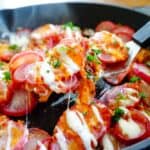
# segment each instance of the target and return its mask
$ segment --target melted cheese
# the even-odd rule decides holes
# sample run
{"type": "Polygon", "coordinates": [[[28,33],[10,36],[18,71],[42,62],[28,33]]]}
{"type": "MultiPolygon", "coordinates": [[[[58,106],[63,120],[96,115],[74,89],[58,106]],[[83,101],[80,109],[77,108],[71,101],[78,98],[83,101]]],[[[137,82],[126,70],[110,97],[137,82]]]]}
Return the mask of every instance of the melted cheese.
{"type": "Polygon", "coordinates": [[[138,91],[134,89],[130,88],[125,88],[125,91],[127,91],[127,93],[132,94],[133,93],[138,94],[138,91]]]}
{"type": "Polygon", "coordinates": [[[39,145],[39,150],[47,150],[47,149],[44,144],[41,143],[41,141],[37,141],[38,147],[39,145]]]}
{"type": "Polygon", "coordinates": [[[141,133],[141,129],[139,125],[134,121],[132,119],[126,120],[125,120],[121,118],[119,121],[119,126],[122,130],[122,133],[128,136],[129,139],[135,138],[139,136],[141,133]]]}
{"type": "Polygon", "coordinates": [[[68,109],[66,112],[66,116],[67,122],[70,128],[77,133],[80,137],[83,143],[86,150],[91,150],[93,149],[91,145],[93,142],[94,146],[97,146],[97,141],[93,134],[90,131],[85,120],[83,115],[80,112],[76,111],[77,112],[68,109]]]}
{"type": "Polygon", "coordinates": [[[67,150],[68,149],[66,139],[63,133],[60,128],[56,127],[57,131],[57,133],[55,135],[57,139],[57,141],[59,145],[61,150],[67,150]]]}
{"type": "Polygon", "coordinates": [[[132,103],[140,101],[139,100],[139,96],[138,98],[139,92],[137,90],[130,88],[124,88],[124,89],[123,93],[124,91],[126,96],[127,94],[127,98],[122,100],[121,102],[123,106],[124,105],[127,106],[132,104],[132,103]],[[131,95],[136,95],[134,96],[131,95]]]}
{"type": "Polygon", "coordinates": [[[66,68],[67,70],[70,74],[71,75],[75,74],[76,73],[80,70],[80,67],[67,55],[65,50],[60,50],[61,47],[66,47],[64,45],[60,44],[61,45],[57,45],[56,51],[60,54],[60,58],[62,62],[66,68]]]}
{"type": "Polygon", "coordinates": [[[104,122],[99,111],[98,110],[94,105],[92,105],[92,109],[98,121],[102,124],[104,124],[104,122]]]}
{"type": "Polygon", "coordinates": [[[54,91],[59,92],[59,89],[57,83],[55,81],[55,75],[51,66],[46,62],[43,62],[39,65],[41,65],[40,68],[40,73],[43,78],[45,84],[46,84],[54,91]]]}
{"type": "Polygon", "coordinates": [[[59,93],[63,92],[62,90],[66,88],[66,85],[61,81],[56,81],[55,78],[55,74],[53,69],[52,66],[51,66],[46,62],[41,62],[40,65],[40,74],[42,77],[45,84],[49,86],[49,88],[57,93],[59,93]]]}
{"type": "Polygon", "coordinates": [[[65,54],[62,56],[62,59],[64,63],[64,65],[69,73],[71,74],[69,75],[72,75],[76,73],[80,70],[79,66],[75,63],[74,62],[70,57],[65,54]]]}
{"type": "Polygon", "coordinates": [[[112,142],[107,134],[105,134],[102,140],[103,150],[114,150],[114,147],[112,142]]]}

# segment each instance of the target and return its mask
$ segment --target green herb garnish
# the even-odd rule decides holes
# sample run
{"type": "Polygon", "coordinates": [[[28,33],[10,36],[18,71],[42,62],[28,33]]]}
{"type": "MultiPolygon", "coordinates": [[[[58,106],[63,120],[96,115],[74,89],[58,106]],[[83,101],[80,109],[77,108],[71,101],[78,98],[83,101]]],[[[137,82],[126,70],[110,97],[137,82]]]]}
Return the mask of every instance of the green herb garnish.
{"type": "Polygon", "coordinates": [[[87,55],[87,60],[91,62],[96,62],[94,63],[100,64],[100,63],[99,59],[98,59],[96,54],[94,52],[94,55],[90,54],[87,55]]]}
{"type": "Polygon", "coordinates": [[[86,75],[88,79],[92,79],[93,77],[92,73],[90,71],[86,71],[86,75]]]}
{"type": "Polygon", "coordinates": [[[63,29],[71,28],[69,29],[73,30],[80,30],[80,28],[72,23],[73,22],[68,22],[63,25],[62,26],[63,29]]]}
{"type": "Polygon", "coordinates": [[[115,38],[113,41],[114,46],[115,45],[119,43],[118,42],[115,38]]]}
{"type": "Polygon", "coordinates": [[[114,114],[112,117],[112,123],[117,123],[124,114],[124,110],[120,108],[116,108],[118,109],[115,109],[114,114]]]}
{"type": "Polygon", "coordinates": [[[102,51],[99,49],[93,49],[92,47],[92,51],[97,55],[101,53],[102,51]]]}
{"type": "Polygon", "coordinates": [[[58,47],[57,49],[59,52],[63,52],[64,51],[65,52],[69,50],[69,48],[65,46],[60,46],[62,47],[58,47]]]}
{"type": "Polygon", "coordinates": [[[96,59],[95,56],[94,56],[90,54],[87,55],[87,60],[90,61],[94,61],[96,59]]]}
{"type": "Polygon", "coordinates": [[[90,104],[93,105],[91,104],[96,104],[96,101],[95,100],[91,100],[90,104]]]}
{"type": "Polygon", "coordinates": [[[125,100],[126,98],[126,96],[120,93],[118,93],[115,99],[118,100],[125,100]]]}
{"type": "Polygon", "coordinates": [[[15,44],[11,45],[9,47],[10,50],[19,50],[19,46],[15,44]]]}
{"type": "Polygon", "coordinates": [[[140,80],[140,78],[136,76],[134,76],[130,78],[130,82],[134,83],[140,80]]]}
{"type": "Polygon", "coordinates": [[[86,111],[81,113],[85,116],[86,115],[87,115],[88,112],[86,111]]]}
{"type": "Polygon", "coordinates": [[[139,96],[141,99],[145,99],[146,98],[146,94],[144,92],[140,92],[139,95],[139,96]]]}
{"type": "Polygon", "coordinates": [[[125,49],[128,51],[131,49],[127,46],[125,46],[125,49]]]}
{"type": "Polygon", "coordinates": [[[8,81],[11,79],[11,76],[9,71],[7,71],[3,73],[3,80],[8,81]]]}
{"type": "Polygon", "coordinates": [[[4,62],[0,62],[0,68],[2,68],[4,64],[4,62]]]}
{"type": "Polygon", "coordinates": [[[54,60],[52,64],[54,68],[56,68],[60,67],[61,64],[60,60],[54,60]]]}

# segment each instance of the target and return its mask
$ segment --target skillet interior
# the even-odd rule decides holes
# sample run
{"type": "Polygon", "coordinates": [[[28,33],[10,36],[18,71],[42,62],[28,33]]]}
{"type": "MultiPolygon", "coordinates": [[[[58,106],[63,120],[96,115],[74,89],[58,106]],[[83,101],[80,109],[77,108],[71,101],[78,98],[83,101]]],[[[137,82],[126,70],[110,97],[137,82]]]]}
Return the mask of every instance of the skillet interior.
{"type": "MultiPolygon", "coordinates": [[[[6,10],[0,11],[0,33],[4,32],[13,31],[18,27],[21,27],[34,28],[46,23],[61,24],[66,22],[71,21],[78,25],[82,27],[95,27],[97,23],[103,20],[111,20],[117,22],[117,23],[126,24],[136,29],[140,28],[142,25],[150,19],[149,16],[124,8],[109,5],[95,4],[68,3],[61,3],[57,4],[53,4],[43,5],[28,7],[20,8],[13,10],[6,10]]],[[[51,102],[56,100],[61,96],[59,95],[53,94],[50,98],[49,102],[45,104],[41,104],[28,116],[29,122],[28,122],[30,127],[38,127],[48,131],[51,134],[54,127],[57,120],[65,108],[65,105],[62,105],[62,104],[57,107],[52,107],[50,106],[51,102]]],[[[21,118],[19,119],[25,119],[25,117],[21,118]]]]}

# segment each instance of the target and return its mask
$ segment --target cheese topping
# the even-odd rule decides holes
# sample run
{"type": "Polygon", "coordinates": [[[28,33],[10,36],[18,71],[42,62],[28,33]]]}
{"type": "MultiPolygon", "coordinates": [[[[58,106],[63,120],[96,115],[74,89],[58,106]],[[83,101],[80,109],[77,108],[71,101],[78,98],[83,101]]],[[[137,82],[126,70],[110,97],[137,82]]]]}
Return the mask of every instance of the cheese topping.
{"type": "Polygon", "coordinates": [[[38,147],[39,145],[39,150],[47,150],[47,149],[44,144],[41,143],[41,141],[37,141],[38,147]]]}
{"type": "Polygon", "coordinates": [[[126,98],[121,101],[122,105],[125,105],[126,106],[131,104],[135,102],[138,102],[139,100],[139,96],[138,98],[139,92],[137,90],[130,88],[124,88],[123,91],[125,94],[126,96],[127,94],[127,98],[126,98]]]}
{"type": "Polygon", "coordinates": [[[43,78],[45,84],[47,84],[51,89],[55,91],[59,91],[58,86],[55,81],[55,75],[51,66],[46,62],[42,62],[40,65],[40,73],[43,78]]]}
{"type": "Polygon", "coordinates": [[[75,63],[74,63],[72,59],[65,54],[62,56],[62,59],[64,63],[64,65],[69,73],[71,74],[69,75],[72,75],[76,73],[80,70],[79,66],[75,63]]]}
{"type": "Polygon", "coordinates": [[[119,126],[122,130],[122,133],[128,136],[129,139],[132,139],[138,137],[141,133],[141,129],[139,125],[134,121],[132,119],[126,120],[121,118],[119,121],[119,126]]]}
{"type": "Polygon", "coordinates": [[[80,112],[76,111],[77,112],[68,109],[66,112],[66,116],[67,122],[70,128],[78,134],[83,142],[84,146],[86,150],[91,150],[93,149],[91,144],[93,143],[95,147],[96,145],[97,147],[97,141],[93,134],[90,131],[85,120],[83,115],[80,112]]]}
{"type": "Polygon", "coordinates": [[[61,150],[67,150],[68,148],[67,149],[67,144],[66,139],[63,133],[60,128],[56,127],[57,131],[57,133],[55,135],[56,137],[61,150]]]}
{"type": "Polygon", "coordinates": [[[66,47],[64,45],[60,44],[61,45],[57,45],[56,50],[60,55],[60,58],[67,70],[70,74],[70,75],[74,75],[72,74],[77,73],[80,69],[80,67],[67,55],[65,50],[60,50],[61,47],[66,47]]]}

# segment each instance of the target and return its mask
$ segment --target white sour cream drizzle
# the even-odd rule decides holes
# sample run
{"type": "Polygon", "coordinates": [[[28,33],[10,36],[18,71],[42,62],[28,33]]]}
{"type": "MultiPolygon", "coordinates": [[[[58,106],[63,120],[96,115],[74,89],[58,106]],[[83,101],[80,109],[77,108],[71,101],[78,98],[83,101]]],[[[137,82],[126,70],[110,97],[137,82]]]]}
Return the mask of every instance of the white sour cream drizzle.
{"type": "Polygon", "coordinates": [[[96,108],[93,104],[91,107],[92,107],[92,111],[93,111],[98,121],[102,124],[104,124],[104,122],[100,113],[97,108],[97,106],[96,108]]]}
{"type": "MultiPolygon", "coordinates": [[[[45,84],[46,84],[54,91],[58,93],[62,92],[62,88],[59,87],[64,87],[64,89],[66,85],[61,81],[55,81],[55,74],[52,66],[50,65],[45,61],[46,62],[41,62],[40,65],[40,73],[43,78],[45,84]]],[[[66,56],[68,55],[64,53],[66,52],[62,52],[61,55],[62,55],[61,57],[64,64],[64,65],[71,76],[76,73],[80,70],[79,66],[75,63],[73,61],[69,56],[66,56]]]]}
{"type": "Polygon", "coordinates": [[[138,137],[141,133],[141,129],[139,125],[134,121],[130,118],[131,119],[126,120],[121,118],[118,123],[119,123],[119,126],[122,130],[123,134],[126,134],[130,139],[138,137]]]}
{"type": "Polygon", "coordinates": [[[127,98],[122,100],[122,102],[121,100],[122,105],[126,106],[130,105],[135,102],[138,102],[140,98],[138,97],[139,93],[137,90],[130,88],[125,88],[122,90],[126,93],[124,94],[127,95],[127,98]],[[136,96],[131,96],[134,95],[136,96]]]}
{"type": "Polygon", "coordinates": [[[74,111],[67,109],[66,114],[66,116],[67,122],[69,126],[72,130],[78,134],[83,142],[84,146],[86,150],[93,150],[91,143],[92,144],[93,142],[94,146],[97,146],[97,141],[93,134],[90,131],[84,118],[83,114],[79,113],[81,112],[75,111],[74,111]]]}
{"type": "Polygon", "coordinates": [[[44,144],[41,143],[41,141],[37,141],[38,147],[39,145],[39,150],[47,150],[47,149],[44,144]]]}
{"type": "Polygon", "coordinates": [[[63,45],[58,45],[56,49],[57,51],[61,56],[61,60],[64,64],[64,65],[69,73],[71,74],[69,75],[73,75],[73,74],[78,72],[80,69],[80,68],[66,53],[66,51],[60,50],[58,49],[65,46],[63,45]]]}
{"type": "Polygon", "coordinates": [[[74,63],[72,59],[65,54],[63,54],[62,59],[64,63],[64,65],[69,73],[71,74],[69,75],[73,75],[73,74],[78,72],[80,70],[79,66],[75,63],[74,63]]]}
{"type": "Polygon", "coordinates": [[[12,127],[12,122],[10,120],[8,123],[7,130],[8,136],[6,144],[6,150],[11,150],[11,143],[12,137],[11,133],[12,127]]]}
{"type": "Polygon", "coordinates": [[[58,88],[58,84],[55,80],[55,75],[51,66],[46,62],[42,62],[40,65],[40,73],[43,78],[45,84],[46,84],[54,91],[59,93],[60,91],[59,86],[58,88]]]}
{"type": "Polygon", "coordinates": [[[63,133],[60,128],[56,126],[57,133],[55,135],[57,139],[57,141],[59,145],[61,150],[67,150],[68,148],[66,139],[63,133]]]}
{"type": "Polygon", "coordinates": [[[0,79],[3,79],[4,77],[4,71],[2,70],[0,70],[0,79]]]}
{"type": "Polygon", "coordinates": [[[114,150],[114,147],[112,142],[107,134],[105,134],[102,139],[103,150],[114,150]]]}

